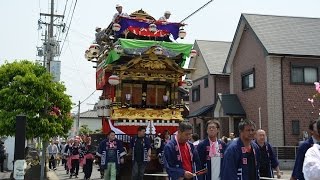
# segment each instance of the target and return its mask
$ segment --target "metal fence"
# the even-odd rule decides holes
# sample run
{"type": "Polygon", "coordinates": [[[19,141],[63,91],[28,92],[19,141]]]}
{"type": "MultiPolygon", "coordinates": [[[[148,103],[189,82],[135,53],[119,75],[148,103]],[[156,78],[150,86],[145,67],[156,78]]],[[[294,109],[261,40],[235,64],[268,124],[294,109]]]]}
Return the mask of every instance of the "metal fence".
{"type": "Polygon", "coordinates": [[[277,158],[280,159],[291,160],[295,160],[297,153],[298,150],[298,146],[276,146],[274,147],[273,148],[273,149],[275,153],[277,158]]]}

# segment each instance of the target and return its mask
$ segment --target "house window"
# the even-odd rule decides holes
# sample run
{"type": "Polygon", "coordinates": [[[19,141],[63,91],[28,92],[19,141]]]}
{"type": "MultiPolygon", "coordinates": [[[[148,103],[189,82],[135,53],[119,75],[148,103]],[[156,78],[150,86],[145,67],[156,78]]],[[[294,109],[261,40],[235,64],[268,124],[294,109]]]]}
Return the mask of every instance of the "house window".
{"type": "Polygon", "coordinates": [[[293,66],[291,70],[291,79],[292,83],[313,83],[317,81],[318,81],[318,68],[316,67],[305,67],[293,66]]]}
{"type": "Polygon", "coordinates": [[[208,77],[204,78],[204,88],[207,88],[208,86],[208,78],[206,78],[208,77]]]}
{"type": "Polygon", "coordinates": [[[292,134],[295,135],[299,135],[300,133],[300,125],[299,120],[293,120],[292,123],[292,134]]]}
{"type": "Polygon", "coordinates": [[[242,74],[242,90],[246,90],[251,89],[255,87],[255,83],[254,79],[255,75],[254,73],[254,69],[252,69],[252,70],[246,73],[242,74]]]}
{"type": "Polygon", "coordinates": [[[196,87],[192,89],[192,102],[200,101],[200,85],[196,86],[196,87]]]}

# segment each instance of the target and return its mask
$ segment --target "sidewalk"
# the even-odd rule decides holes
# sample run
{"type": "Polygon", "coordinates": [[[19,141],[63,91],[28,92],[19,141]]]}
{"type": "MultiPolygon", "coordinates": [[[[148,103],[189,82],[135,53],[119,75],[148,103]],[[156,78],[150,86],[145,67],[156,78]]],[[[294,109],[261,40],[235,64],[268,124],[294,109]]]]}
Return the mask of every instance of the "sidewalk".
{"type": "Polygon", "coordinates": [[[9,180],[10,179],[11,171],[6,171],[4,172],[0,172],[0,179],[3,180],[9,180]]]}
{"type": "MultiPolygon", "coordinates": [[[[0,172],[0,180],[10,180],[10,176],[12,171],[8,171],[4,172],[0,172]]],[[[53,171],[48,171],[47,174],[47,179],[50,180],[59,180],[59,179],[55,172],[53,171]]]]}

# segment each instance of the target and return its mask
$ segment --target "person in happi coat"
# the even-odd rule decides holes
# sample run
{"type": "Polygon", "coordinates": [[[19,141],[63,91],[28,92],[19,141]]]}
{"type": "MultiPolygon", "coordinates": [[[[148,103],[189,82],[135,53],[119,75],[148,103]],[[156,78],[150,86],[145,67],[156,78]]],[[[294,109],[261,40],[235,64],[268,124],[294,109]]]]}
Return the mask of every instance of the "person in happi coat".
{"type": "Polygon", "coordinates": [[[223,162],[222,166],[221,179],[224,180],[235,180],[239,179],[244,180],[260,180],[259,173],[259,159],[260,155],[258,146],[253,142],[255,130],[255,125],[253,121],[246,119],[240,122],[238,127],[239,129],[240,136],[229,144],[224,154],[223,162]]]}
{"type": "Polygon", "coordinates": [[[81,165],[83,166],[84,176],[84,180],[89,180],[91,176],[92,172],[94,158],[95,154],[95,150],[94,146],[91,145],[91,137],[87,136],[84,139],[84,141],[81,146],[81,152],[83,156],[81,160],[80,166],[81,165]]]}
{"type": "Polygon", "coordinates": [[[191,179],[197,179],[195,172],[199,171],[201,167],[199,157],[195,147],[190,141],[192,133],[193,126],[188,122],[181,122],[178,128],[178,132],[174,139],[169,141],[164,148],[164,164],[170,180],[191,179]]]}
{"type": "Polygon", "coordinates": [[[67,164],[68,162],[68,169],[70,169],[70,178],[72,178],[72,176],[75,176],[75,178],[78,178],[79,171],[80,157],[79,158],[80,152],[80,138],[78,137],[77,136],[74,140],[74,142],[70,148],[68,150],[69,158],[67,164]]]}
{"type": "Polygon", "coordinates": [[[203,176],[203,180],[220,180],[221,175],[221,171],[223,159],[223,154],[226,148],[226,145],[224,141],[218,140],[218,136],[220,129],[220,125],[219,121],[215,120],[208,120],[206,124],[208,137],[198,144],[197,149],[199,156],[201,162],[202,168],[206,168],[208,169],[208,173],[203,176]]]}
{"type": "Polygon", "coordinates": [[[132,172],[132,180],[143,180],[144,172],[146,168],[148,162],[150,162],[151,158],[151,145],[150,140],[149,138],[145,136],[146,128],[143,126],[139,126],[138,129],[137,135],[131,139],[130,144],[131,151],[132,155],[132,161],[133,165],[132,172]]]}
{"type": "Polygon", "coordinates": [[[121,141],[117,139],[116,138],[115,132],[111,130],[108,134],[107,138],[99,143],[98,154],[99,154],[101,158],[100,167],[100,171],[104,170],[104,179],[107,180],[116,180],[117,173],[118,173],[120,168],[120,164],[124,164],[124,157],[126,154],[126,152],[121,141]]]}
{"type": "Polygon", "coordinates": [[[290,180],[305,180],[302,169],[303,169],[303,162],[305,158],[305,155],[308,149],[313,146],[313,144],[320,142],[320,138],[317,128],[316,119],[309,124],[309,130],[311,134],[311,137],[305,141],[299,146],[295,161],[294,168],[292,172],[292,175],[290,180]]]}
{"type": "Polygon", "coordinates": [[[281,178],[281,175],[279,166],[279,162],[275,154],[271,145],[271,144],[266,141],[266,133],[264,130],[260,129],[258,129],[256,133],[256,138],[255,142],[258,146],[260,151],[260,157],[259,161],[260,167],[259,169],[260,177],[264,177],[273,178],[274,176],[273,169],[275,169],[276,170],[277,178],[281,178]]]}

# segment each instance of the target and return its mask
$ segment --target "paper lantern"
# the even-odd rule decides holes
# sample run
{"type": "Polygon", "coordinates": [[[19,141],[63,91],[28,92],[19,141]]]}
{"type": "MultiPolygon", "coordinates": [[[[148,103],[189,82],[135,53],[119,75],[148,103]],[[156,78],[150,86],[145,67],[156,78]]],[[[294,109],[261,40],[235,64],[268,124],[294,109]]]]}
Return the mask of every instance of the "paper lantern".
{"type": "Polygon", "coordinates": [[[118,85],[120,83],[120,79],[119,76],[115,75],[111,75],[108,80],[109,84],[114,85],[118,85]]]}
{"type": "Polygon", "coordinates": [[[119,45],[115,45],[114,48],[114,50],[119,54],[123,53],[123,49],[121,45],[117,44],[119,45]]]}
{"type": "Polygon", "coordinates": [[[196,57],[197,53],[198,52],[194,49],[192,49],[190,53],[190,56],[191,58],[196,57]]]}
{"type": "Polygon", "coordinates": [[[184,39],[186,35],[186,31],[182,28],[179,30],[179,37],[182,39],[184,39]]]}
{"type": "Polygon", "coordinates": [[[158,55],[162,55],[163,53],[163,49],[160,47],[156,47],[156,49],[155,47],[153,51],[154,53],[154,54],[158,55]]]}
{"type": "Polygon", "coordinates": [[[190,79],[186,79],[182,81],[182,87],[188,89],[192,88],[193,84],[193,81],[190,79]]]}
{"type": "Polygon", "coordinates": [[[115,31],[120,31],[121,27],[121,25],[117,23],[114,23],[112,27],[112,30],[115,31]]]}
{"type": "Polygon", "coordinates": [[[149,31],[152,32],[156,32],[157,31],[157,27],[156,24],[150,24],[149,27],[149,31]]]}
{"type": "Polygon", "coordinates": [[[98,57],[100,50],[100,46],[97,44],[92,44],[91,46],[90,44],[89,51],[89,55],[90,53],[89,57],[93,57],[94,58],[98,57]]]}

